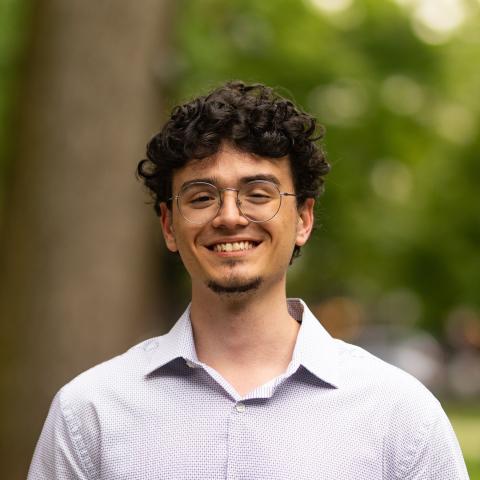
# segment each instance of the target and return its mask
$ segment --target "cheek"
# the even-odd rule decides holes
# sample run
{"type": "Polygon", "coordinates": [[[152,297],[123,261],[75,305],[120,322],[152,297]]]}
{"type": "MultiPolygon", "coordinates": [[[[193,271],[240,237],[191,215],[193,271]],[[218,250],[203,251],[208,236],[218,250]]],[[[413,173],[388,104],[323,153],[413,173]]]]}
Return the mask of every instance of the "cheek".
{"type": "Polygon", "coordinates": [[[280,241],[286,244],[295,243],[296,241],[298,229],[298,216],[295,209],[287,216],[283,218],[281,223],[278,226],[278,230],[280,237],[280,241]]]}
{"type": "Polygon", "coordinates": [[[189,260],[195,258],[196,255],[194,251],[195,246],[195,242],[196,232],[190,230],[185,228],[185,226],[182,226],[183,228],[174,224],[175,230],[176,231],[175,238],[176,244],[180,255],[183,262],[189,262],[189,260]]]}
{"type": "Polygon", "coordinates": [[[189,244],[185,241],[185,237],[182,235],[178,235],[176,238],[176,244],[179,252],[182,259],[191,257],[191,250],[189,244]]]}

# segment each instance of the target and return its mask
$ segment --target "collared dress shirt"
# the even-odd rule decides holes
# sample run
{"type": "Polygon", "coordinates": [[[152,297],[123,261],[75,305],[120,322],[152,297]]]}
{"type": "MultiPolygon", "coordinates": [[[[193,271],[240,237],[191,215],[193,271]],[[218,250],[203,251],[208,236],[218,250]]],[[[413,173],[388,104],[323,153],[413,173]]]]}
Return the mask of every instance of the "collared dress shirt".
{"type": "Polygon", "coordinates": [[[399,479],[446,480],[469,479],[456,437],[440,404],[431,393],[410,375],[384,362],[360,348],[332,338],[300,300],[288,300],[290,314],[301,323],[291,362],[284,373],[242,397],[219,373],[199,360],[196,354],[188,308],[169,333],[140,343],[121,355],[84,372],[61,389],[54,399],[31,463],[28,480],[187,480],[241,479],[246,480],[354,480],[399,479]]]}

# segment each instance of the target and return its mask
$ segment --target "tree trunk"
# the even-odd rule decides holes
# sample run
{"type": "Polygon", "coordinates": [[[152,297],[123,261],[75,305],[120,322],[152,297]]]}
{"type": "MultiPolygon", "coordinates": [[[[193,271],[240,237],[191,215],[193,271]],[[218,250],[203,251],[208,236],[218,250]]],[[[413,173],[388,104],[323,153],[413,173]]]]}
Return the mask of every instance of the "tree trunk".
{"type": "Polygon", "coordinates": [[[44,0],[39,2],[32,18],[32,37],[19,116],[17,146],[2,236],[0,274],[1,363],[2,389],[0,428],[2,443],[2,478],[23,479],[50,402],[56,390],[77,373],[124,350],[154,332],[162,299],[158,280],[158,246],[153,245],[155,217],[145,204],[146,196],[134,175],[137,161],[143,156],[147,139],[153,132],[162,112],[154,72],[165,60],[169,12],[166,1],[107,0],[92,2],[81,0],[44,0]]]}

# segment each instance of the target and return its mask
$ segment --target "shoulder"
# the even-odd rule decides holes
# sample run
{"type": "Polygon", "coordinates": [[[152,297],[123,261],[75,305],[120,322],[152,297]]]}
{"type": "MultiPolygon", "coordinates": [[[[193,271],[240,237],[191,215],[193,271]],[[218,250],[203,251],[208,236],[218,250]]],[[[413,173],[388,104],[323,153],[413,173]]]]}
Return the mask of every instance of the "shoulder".
{"type": "Polygon", "coordinates": [[[416,417],[417,421],[421,417],[424,421],[433,422],[443,410],[435,396],[417,379],[410,374],[399,368],[384,361],[360,347],[338,340],[334,340],[337,348],[340,369],[344,383],[347,389],[353,392],[363,392],[373,402],[378,404],[385,413],[404,412],[404,416],[416,417]]]}
{"type": "Polygon", "coordinates": [[[336,340],[345,388],[353,403],[363,405],[361,414],[371,424],[375,425],[382,438],[383,450],[383,468],[388,478],[435,478],[464,479],[468,478],[459,445],[450,423],[440,403],[424,385],[410,374],[382,360],[359,347],[336,340]]]}
{"type": "Polygon", "coordinates": [[[162,344],[163,335],[140,342],[123,353],[108,360],[94,366],[78,375],[61,388],[59,395],[61,405],[76,405],[86,403],[101,403],[114,398],[141,387],[144,382],[144,372],[150,361],[152,352],[162,344]]]}
{"type": "Polygon", "coordinates": [[[158,346],[162,337],[157,337],[138,344],[124,353],[93,367],[79,375],[61,388],[53,400],[32,461],[31,471],[35,478],[57,478],[55,472],[65,472],[65,478],[97,478],[102,452],[102,436],[115,430],[120,423],[134,422],[134,414],[129,415],[138,401],[139,395],[148,396],[143,374],[144,365],[148,365],[152,350],[158,346]]]}

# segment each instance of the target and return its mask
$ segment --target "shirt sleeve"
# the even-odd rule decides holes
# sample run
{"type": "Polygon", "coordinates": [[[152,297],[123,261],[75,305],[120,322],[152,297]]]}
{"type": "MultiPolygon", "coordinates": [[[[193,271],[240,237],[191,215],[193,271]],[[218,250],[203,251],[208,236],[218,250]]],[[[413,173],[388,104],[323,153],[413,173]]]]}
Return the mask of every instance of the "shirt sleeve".
{"type": "Polygon", "coordinates": [[[401,402],[393,412],[385,447],[384,472],[384,478],[390,480],[469,480],[468,474],[459,444],[450,422],[439,402],[430,393],[427,397],[413,397],[405,402],[401,402]]]}
{"type": "Polygon", "coordinates": [[[418,476],[414,478],[426,478],[430,480],[468,480],[469,478],[465,464],[459,444],[450,422],[442,408],[440,408],[437,419],[431,429],[427,444],[428,471],[425,477],[418,476]]]}
{"type": "Polygon", "coordinates": [[[92,466],[83,443],[78,422],[69,406],[62,398],[62,390],[55,397],[50,408],[47,418],[36,446],[33,458],[30,467],[27,480],[93,480],[92,466]]]}

